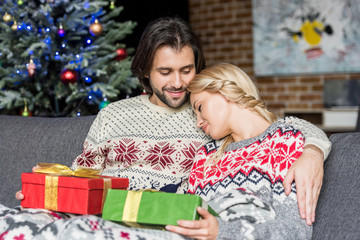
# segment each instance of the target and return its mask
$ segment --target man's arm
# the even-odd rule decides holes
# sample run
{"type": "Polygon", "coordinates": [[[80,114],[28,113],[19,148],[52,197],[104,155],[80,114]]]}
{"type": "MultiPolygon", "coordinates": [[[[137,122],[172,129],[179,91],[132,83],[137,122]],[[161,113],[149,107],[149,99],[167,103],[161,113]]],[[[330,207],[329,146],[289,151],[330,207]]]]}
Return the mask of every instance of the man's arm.
{"type": "Polygon", "coordinates": [[[288,117],[282,120],[293,126],[301,131],[305,138],[305,147],[302,155],[296,161],[289,170],[284,180],[283,184],[287,195],[291,192],[291,183],[295,180],[297,191],[298,204],[301,217],[306,220],[307,224],[310,225],[315,221],[315,211],[321,188],[324,173],[323,166],[323,162],[327,157],[331,149],[331,143],[324,132],[320,129],[307,121],[293,117],[288,117]]]}
{"type": "Polygon", "coordinates": [[[331,148],[331,143],[326,135],[324,131],[317,127],[313,124],[305,120],[294,117],[287,117],[281,120],[283,121],[283,122],[291,125],[298,129],[302,132],[305,137],[305,146],[312,145],[318,148],[318,149],[322,151],[323,155],[323,160],[325,160],[328,156],[330,152],[331,148]]]}

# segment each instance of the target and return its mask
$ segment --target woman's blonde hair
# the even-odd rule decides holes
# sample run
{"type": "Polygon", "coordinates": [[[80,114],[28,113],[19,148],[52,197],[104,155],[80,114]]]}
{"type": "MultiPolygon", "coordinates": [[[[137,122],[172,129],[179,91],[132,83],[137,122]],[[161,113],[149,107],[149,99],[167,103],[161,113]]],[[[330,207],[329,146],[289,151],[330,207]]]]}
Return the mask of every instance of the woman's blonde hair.
{"type": "MultiPolygon", "coordinates": [[[[260,98],[259,91],[249,76],[238,67],[228,63],[217,63],[205,69],[195,76],[195,77],[190,83],[188,87],[189,92],[194,93],[198,93],[203,91],[207,91],[211,93],[220,93],[228,100],[239,104],[257,113],[270,123],[273,123],[276,119],[275,115],[269,111],[267,109],[264,103],[260,98]]],[[[235,140],[229,135],[223,139],[223,143],[210,160],[211,162],[207,162],[205,167],[212,163],[215,164],[221,157],[225,151],[226,147],[235,140]]]]}

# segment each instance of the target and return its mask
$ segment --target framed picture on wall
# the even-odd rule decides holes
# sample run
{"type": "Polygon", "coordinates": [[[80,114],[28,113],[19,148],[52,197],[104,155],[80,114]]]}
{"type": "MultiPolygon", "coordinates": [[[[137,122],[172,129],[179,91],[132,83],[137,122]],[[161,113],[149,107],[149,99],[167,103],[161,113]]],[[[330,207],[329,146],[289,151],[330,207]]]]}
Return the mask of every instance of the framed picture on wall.
{"type": "Polygon", "coordinates": [[[255,74],[259,76],[274,75],[279,75],[329,73],[339,73],[360,72],[360,4],[359,0],[274,0],[269,1],[261,0],[252,0],[253,21],[254,57],[254,66],[255,74]]]}

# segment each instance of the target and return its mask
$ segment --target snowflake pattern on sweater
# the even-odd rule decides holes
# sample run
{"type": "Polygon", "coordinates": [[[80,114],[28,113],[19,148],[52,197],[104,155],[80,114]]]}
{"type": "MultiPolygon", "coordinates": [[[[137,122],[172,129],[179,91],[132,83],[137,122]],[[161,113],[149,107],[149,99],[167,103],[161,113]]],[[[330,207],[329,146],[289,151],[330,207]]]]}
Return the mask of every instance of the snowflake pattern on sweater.
{"type": "MultiPolygon", "coordinates": [[[[197,150],[207,142],[211,140],[204,132],[196,127],[196,117],[188,103],[178,109],[157,106],[151,103],[148,95],[141,95],[136,97],[115,102],[110,104],[99,112],[84,142],[83,153],[74,160],[72,167],[74,169],[80,166],[102,169],[102,175],[129,178],[130,182],[129,189],[134,190],[151,188],[168,192],[184,193],[188,188],[188,176],[197,150]]],[[[326,153],[330,145],[328,140],[318,128],[313,129],[311,124],[296,118],[287,118],[280,121],[297,124],[307,138],[308,142],[315,143],[326,153]]]]}
{"type": "Polygon", "coordinates": [[[207,167],[204,171],[205,163],[217,149],[217,144],[213,141],[206,144],[198,151],[196,158],[189,177],[189,193],[196,194],[201,196],[210,201],[214,192],[223,193],[229,189],[243,188],[257,191],[264,185],[273,190],[279,195],[283,192],[275,186],[282,182],[288,170],[296,159],[302,154],[304,146],[304,138],[302,133],[291,126],[280,122],[276,122],[269,127],[266,131],[257,137],[238,142],[231,143],[227,148],[225,153],[221,159],[215,165],[207,167]]]}
{"type": "Polygon", "coordinates": [[[100,111],[89,132],[84,144],[83,153],[75,159],[72,168],[76,168],[80,166],[102,169],[102,175],[126,177],[130,180],[129,189],[134,190],[151,188],[168,192],[184,193],[187,189],[188,176],[197,150],[210,139],[196,125],[195,116],[189,103],[179,109],[157,106],[151,103],[147,94],[113,103],[100,111]]]}
{"type": "Polygon", "coordinates": [[[288,170],[294,162],[303,152],[305,139],[303,133],[284,121],[277,121],[270,126],[265,132],[256,137],[229,144],[225,152],[219,161],[214,165],[210,165],[204,170],[204,163],[212,156],[219,146],[216,142],[212,141],[204,145],[198,152],[191,170],[189,180],[189,193],[196,194],[200,196],[208,202],[235,189],[244,189],[254,194],[258,197],[266,204],[270,205],[274,210],[276,215],[276,219],[259,224],[239,220],[230,222],[218,218],[219,228],[218,239],[230,239],[235,235],[240,239],[262,239],[265,235],[267,239],[306,239],[311,237],[311,229],[300,216],[298,210],[295,184],[292,184],[292,191],[288,197],[285,195],[282,183],[288,170]]]}

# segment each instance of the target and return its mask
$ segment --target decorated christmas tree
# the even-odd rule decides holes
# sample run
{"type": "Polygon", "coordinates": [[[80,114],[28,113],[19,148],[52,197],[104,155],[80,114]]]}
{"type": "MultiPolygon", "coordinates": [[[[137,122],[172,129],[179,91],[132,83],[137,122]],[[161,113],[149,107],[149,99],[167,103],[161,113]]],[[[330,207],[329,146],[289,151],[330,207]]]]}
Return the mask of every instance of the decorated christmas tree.
{"type": "Polygon", "coordinates": [[[131,55],[134,50],[125,46],[122,42],[127,35],[131,34],[136,23],[131,21],[120,22],[116,20],[123,8],[116,5],[114,1],[90,0],[1,0],[0,6],[0,114],[8,114],[42,116],[75,116],[95,114],[110,102],[130,95],[139,91],[139,82],[130,76],[131,55]]]}

